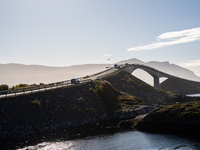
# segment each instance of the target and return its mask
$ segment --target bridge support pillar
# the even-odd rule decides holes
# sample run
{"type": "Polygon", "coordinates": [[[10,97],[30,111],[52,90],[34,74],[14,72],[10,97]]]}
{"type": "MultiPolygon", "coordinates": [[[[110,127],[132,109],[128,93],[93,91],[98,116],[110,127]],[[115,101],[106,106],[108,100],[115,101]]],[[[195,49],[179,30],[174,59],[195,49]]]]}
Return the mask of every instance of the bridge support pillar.
{"type": "Polygon", "coordinates": [[[159,77],[154,77],[154,88],[160,89],[159,88],[159,77]]]}

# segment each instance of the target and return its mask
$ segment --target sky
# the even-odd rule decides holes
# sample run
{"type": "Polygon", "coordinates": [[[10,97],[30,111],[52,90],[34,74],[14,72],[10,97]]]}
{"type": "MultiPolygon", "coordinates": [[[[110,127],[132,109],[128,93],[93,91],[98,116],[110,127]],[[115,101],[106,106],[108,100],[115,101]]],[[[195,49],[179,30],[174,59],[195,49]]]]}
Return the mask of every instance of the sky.
{"type": "Polygon", "coordinates": [[[169,61],[170,63],[179,65],[190,69],[200,76],[200,10],[199,8],[200,4],[199,0],[138,0],[0,0],[0,64],[14,63],[27,64],[35,64],[49,66],[67,66],[81,64],[86,64],[115,63],[119,61],[132,58],[136,58],[145,62],[152,61],[169,61]]]}

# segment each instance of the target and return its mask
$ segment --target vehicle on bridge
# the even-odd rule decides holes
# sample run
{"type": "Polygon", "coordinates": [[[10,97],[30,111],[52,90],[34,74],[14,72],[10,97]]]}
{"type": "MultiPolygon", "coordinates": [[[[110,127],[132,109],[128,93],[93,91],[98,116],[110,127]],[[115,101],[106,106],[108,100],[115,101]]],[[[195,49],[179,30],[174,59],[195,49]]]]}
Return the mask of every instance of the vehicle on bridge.
{"type": "Polygon", "coordinates": [[[75,79],[71,79],[71,84],[79,84],[80,83],[78,79],[76,77],[75,79]]]}
{"type": "Polygon", "coordinates": [[[121,67],[117,64],[114,64],[114,68],[119,68],[121,67]]]}

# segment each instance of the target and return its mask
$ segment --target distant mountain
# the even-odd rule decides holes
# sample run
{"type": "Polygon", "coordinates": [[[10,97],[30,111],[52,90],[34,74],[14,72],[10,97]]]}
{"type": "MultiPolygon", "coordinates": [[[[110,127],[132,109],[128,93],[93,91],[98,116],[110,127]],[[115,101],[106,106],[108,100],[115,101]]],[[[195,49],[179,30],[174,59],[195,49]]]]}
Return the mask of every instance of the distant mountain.
{"type": "Polygon", "coordinates": [[[22,83],[30,84],[37,83],[35,84],[44,83],[50,83],[60,81],[68,80],[72,78],[76,78],[81,77],[99,72],[103,70],[105,70],[108,65],[106,64],[93,64],[77,65],[66,67],[52,67],[36,65],[32,65],[14,64],[0,64],[0,84],[7,84],[10,86],[16,85],[22,83]]]}
{"type": "Polygon", "coordinates": [[[124,63],[133,64],[144,64],[146,63],[138,59],[134,58],[131,59],[125,60],[123,60],[117,63],[118,64],[126,64],[124,63]]]}
{"type": "MultiPolygon", "coordinates": [[[[76,65],[65,67],[52,67],[37,65],[33,65],[13,64],[0,64],[0,84],[7,84],[10,86],[16,85],[22,83],[30,84],[37,83],[35,84],[44,83],[48,83],[67,80],[74,78],[81,77],[99,72],[105,70],[108,65],[109,64],[92,64],[76,65]]],[[[132,64],[136,63],[137,64],[141,64],[149,66],[169,74],[178,76],[187,79],[196,81],[200,81],[200,77],[196,76],[193,72],[187,69],[174,64],[170,64],[169,62],[160,62],[154,61],[148,62],[144,62],[135,58],[132,59],[124,60],[117,63],[118,64],[123,64],[127,63],[132,64]]],[[[147,83],[151,85],[153,85],[153,79],[149,74],[142,70],[138,69],[133,72],[133,75],[141,79],[147,83]]],[[[160,79],[161,83],[165,79],[160,79]]]]}

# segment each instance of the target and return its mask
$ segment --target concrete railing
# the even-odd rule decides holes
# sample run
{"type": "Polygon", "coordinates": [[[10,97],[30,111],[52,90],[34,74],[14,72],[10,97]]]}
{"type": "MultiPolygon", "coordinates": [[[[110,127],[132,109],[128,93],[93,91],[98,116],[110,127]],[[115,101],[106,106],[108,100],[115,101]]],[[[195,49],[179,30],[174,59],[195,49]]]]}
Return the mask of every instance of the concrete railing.
{"type": "MultiPolygon", "coordinates": [[[[22,88],[8,90],[2,91],[0,91],[0,99],[3,98],[12,96],[23,95],[29,93],[37,92],[41,91],[50,90],[61,87],[68,86],[72,85],[71,80],[68,80],[64,81],[57,82],[41,85],[33,86],[22,88]]],[[[92,80],[90,79],[86,79],[92,77],[99,74],[103,73],[113,68],[114,67],[111,67],[103,71],[90,75],[82,77],[76,78],[80,81],[78,82],[81,83],[87,82],[92,80]]],[[[103,76],[109,75],[107,74],[103,76]]]]}
{"type": "MultiPolygon", "coordinates": [[[[51,90],[57,88],[73,85],[75,84],[71,83],[71,80],[65,80],[67,81],[63,81],[52,83],[42,85],[34,86],[33,86],[22,88],[8,90],[2,91],[0,91],[0,99],[3,98],[12,96],[23,95],[29,93],[33,93],[41,91],[51,90]]],[[[82,83],[91,81],[91,79],[88,79],[84,80],[79,80],[79,83],[82,83]]],[[[77,79],[81,79],[83,78],[79,78],[77,79]]]]}
{"type": "Polygon", "coordinates": [[[82,78],[84,79],[92,77],[105,72],[113,68],[114,67],[111,67],[107,69],[100,72],[96,73],[83,77],[82,78]]]}
{"type": "Polygon", "coordinates": [[[113,72],[100,76],[97,77],[97,80],[99,80],[104,77],[106,76],[110,76],[108,75],[115,73],[113,72]]]}
{"type": "MultiPolygon", "coordinates": [[[[66,80],[64,81],[57,82],[41,85],[33,86],[22,88],[8,90],[2,91],[0,91],[0,99],[3,98],[12,96],[23,95],[29,93],[31,93],[41,91],[50,90],[61,87],[72,85],[71,80],[66,80]]],[[[113,68],[114,67],[111,67],[107,69],[97,73],[90,75],[82,77],[77,78],[79,81],[79,83],[82,83],[87,82],[92,80],[90,79],[86,79],[92,77],[96,75],[98,75],[107,71],[113,68]]],[[[103,76],[109,75],[107,74],[103,76]]]]}
{"type": "MultiPolygon", "coordinates": [[[[0,91],[0,99],[3,98],[12,96],[23,95],[29,93],[37,92],[40,91],[49,90],[61,87],[72,85],[71,82],[71,80],[65,80],[67,81],[63,81],[52,83],[41,85],[33,86],[22,88],[8,90],[2,91],[0,91]]],[[[77,78],[79,81],[79,83],[82,83],[87,82],[92,80],[90,79],[86,79],[92,77],[96,75],[98,75],[107,71],[113,68],[114,67],[111,67],[103,71],[90,75],[82,77],[77,78]]],[[[107,75],[103,75],[106,76],[110,74],[105,74],[107,75]]],[[[99,77],[97,78],[101,78],[103,77],[99,77]]]]}

